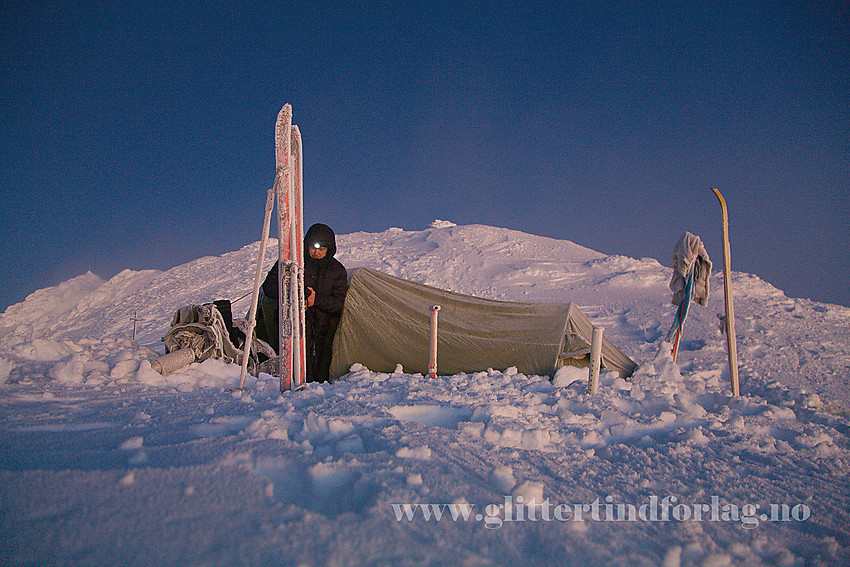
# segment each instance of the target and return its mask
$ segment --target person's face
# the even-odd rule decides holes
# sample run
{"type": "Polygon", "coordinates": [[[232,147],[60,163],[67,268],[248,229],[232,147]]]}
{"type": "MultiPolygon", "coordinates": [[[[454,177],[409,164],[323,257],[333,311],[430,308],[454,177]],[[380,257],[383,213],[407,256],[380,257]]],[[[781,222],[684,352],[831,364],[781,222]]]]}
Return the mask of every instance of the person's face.
{"type": "Polygon", "coordinates": [[[317,248],[315,246],[311,246],[309,250],[310,256],[314,259],[323,259],[327,254],[328,248],[324,246],[317,248]]]}

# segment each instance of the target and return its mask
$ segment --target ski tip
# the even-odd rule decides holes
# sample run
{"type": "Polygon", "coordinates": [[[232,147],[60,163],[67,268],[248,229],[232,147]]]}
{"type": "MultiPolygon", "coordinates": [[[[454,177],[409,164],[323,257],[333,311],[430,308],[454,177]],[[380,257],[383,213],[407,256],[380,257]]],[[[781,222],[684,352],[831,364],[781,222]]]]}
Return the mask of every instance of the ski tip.
{"type": "Polygon", "coordinates": [[[721,202],[725,202],[725,200],[721,193],[718,189],[714,188],[711,188],[711,190],[715,195],[721,202]]]}
{"type": "Polygon", "coordinates": [[[292,107],[290,103],[285,103],[281,109],[278,114],[278,119],[284,119],[292,116],[292,107]]]}

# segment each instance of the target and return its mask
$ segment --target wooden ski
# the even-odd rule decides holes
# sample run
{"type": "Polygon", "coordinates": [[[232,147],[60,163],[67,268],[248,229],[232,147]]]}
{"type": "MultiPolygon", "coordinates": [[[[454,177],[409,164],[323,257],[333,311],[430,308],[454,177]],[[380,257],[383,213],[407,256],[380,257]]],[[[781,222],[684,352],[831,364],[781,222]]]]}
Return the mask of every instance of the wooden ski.
{"type": "Polygon", "coordinates": [[[286,103],[279,112],[275,127],[275,140],[276,174],[281,180],[278,186],[277,200],[279,253],[278,260],[278,310],[279,332],[278,343],[280,392],[289,391],[292,387],[293,369],[293,340],[291,284],[293,280],[294,256],[292,216],[294,205],[292,200],[293,192],[293,169],[291,147],[292,106],[286,103]]]}
{"type": "Polygon", "coordinates": [[[279,113],[275,130],[275,145],[277,174],[281,179],[278,188],[277,201],[279,236],[278,280],[279,288],[279,366],[280,388],[282,392],[298,388],[305,383],[306,369],[304,322],[304,297],[303,216],[301,136],[296,126],[292,124],[292,106],[286,103],[279,113]]]}
{"type": "Polygon", "coordinates": [[[734,320],[734,312],[733,297],[731,285],[731,271],[730,248],[728,228],[728,212],[725,200],[721,193],[715,188],[711,188],[720,203],[722,216],[723,257],[724,298],[725,306],[724,327],[727,343],[728,363],[730,375],[730,383],[733,396],[740,396],[737,354],[734,320]]]}
{"type": "Polygon", "coordinates": [[[304,256],[303,241],[304,237],[303,218],[303,166],[301,136],[298,126],[293,124],[291,128],[291,155],[293,163],[293,185],[292,202],[293,206],[290,230],[294,252],[293,258],[295,267],[294,280],[290,290],[292,311],[290,315],[293,332],[293,373],[292,388],[297,389],[305,386],[306,374],[306,307],[304,281],[304,256]]]}
{"type": "MultiPolygon", "coordinates": [[[[249,316],[248,330],[246,334],[245,352],[249,354],[255,330],[259,293],[262,282],[265,252],[268,244],[272,212],[277,202],[279,255],[278,266],[279,341],[276,373],[280,379],[281,392],[304,386],[306,373],[305,340],[303,238],[303,214],[301,137],[297,126],[292,124],[292,106],[286,103],[278,114],[275,126],[275,149],[276,173],[273,187],[268,192],[258,261],[249,316]]],[[[243,389],[248,367],[248,354],[244,354],[238,389],[243,389]]]]}

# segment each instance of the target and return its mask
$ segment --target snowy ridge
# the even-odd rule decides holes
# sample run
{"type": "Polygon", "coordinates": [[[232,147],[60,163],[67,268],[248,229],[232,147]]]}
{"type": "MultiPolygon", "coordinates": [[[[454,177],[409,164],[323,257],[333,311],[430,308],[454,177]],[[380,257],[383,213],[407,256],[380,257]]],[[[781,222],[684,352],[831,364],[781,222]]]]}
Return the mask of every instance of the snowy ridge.
{"type": "MultiPolygon", "coordinates": [[[[0,517],[9,535],[0,555],[3,563],[174,565],[180,564],[491,565],[832,565],[850,562],[848,382],[850,309],[788,297],[754,275],[734,274],[742,397],[729,397],[724,344],[715,314],[722,312],[722,282],[713,275],[710,305],[691,309],[677,363],[658,347],[674,316],[667,285],[672,271],[654,260],[607,256],[577,245],[498,228],[438,221],[428,230],[340,235],[338,258],[348,267],[367,266],[428,284],[492,299],[574,302],[641,366],[630,381],[604,372],[599,395],[586,395],[587,370],[563,369],[553,378],[521,375],[512,367],[429,379],[403,371],[383,375],[358,366],[340,380],[280,396],[277,381],[266,375],[250,379],[249,392],[227,392],[238,380],[239,368],[213,359],[161,377],[149,367],[174,310],[188,303],[237,298],[251,290],[258,244],[217,257],[202,258],[167,271],[125,271],[106,282],[91,273],[34,294],[0,315],[0,517]],[[667,518],[615,518],[616,510],[648,509],[667,496],[667,518]],[[133,313],[138,319],[137,342],[130,341],[133,313]],[[470,512],[466,520],[449,518],[455,511],[470,512]],[[574,505],[589,507],[579,522],[574,505]],[[552,518],[554,505],[561,505],[561,519],[552,518]]],[[[247,300],[235,303],[234,315],[245,315],[247,300]]]]}

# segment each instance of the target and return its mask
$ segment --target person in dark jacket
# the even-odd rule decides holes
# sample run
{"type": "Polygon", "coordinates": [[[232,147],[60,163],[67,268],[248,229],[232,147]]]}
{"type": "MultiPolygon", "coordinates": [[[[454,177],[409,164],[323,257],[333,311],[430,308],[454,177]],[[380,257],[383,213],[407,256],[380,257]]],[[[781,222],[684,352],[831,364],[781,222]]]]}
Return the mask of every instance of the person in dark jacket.
{"type": "MultiPolygon", "coordinates": [[[[345,267],[333,257],[336,253],[336,243],[334,231],[325,224],[315,224],[308,229],[304,239],[304,277],[306,309],[306,337],[307,381],[328,381],[333,340],[342,311],[347,290],[347,273],[345,267]]],[[[279,353],[278,336],[278,263],[274,263],[261,288],[260,311],[257,324],[257,336],[265,340],[279,353]]]]}

